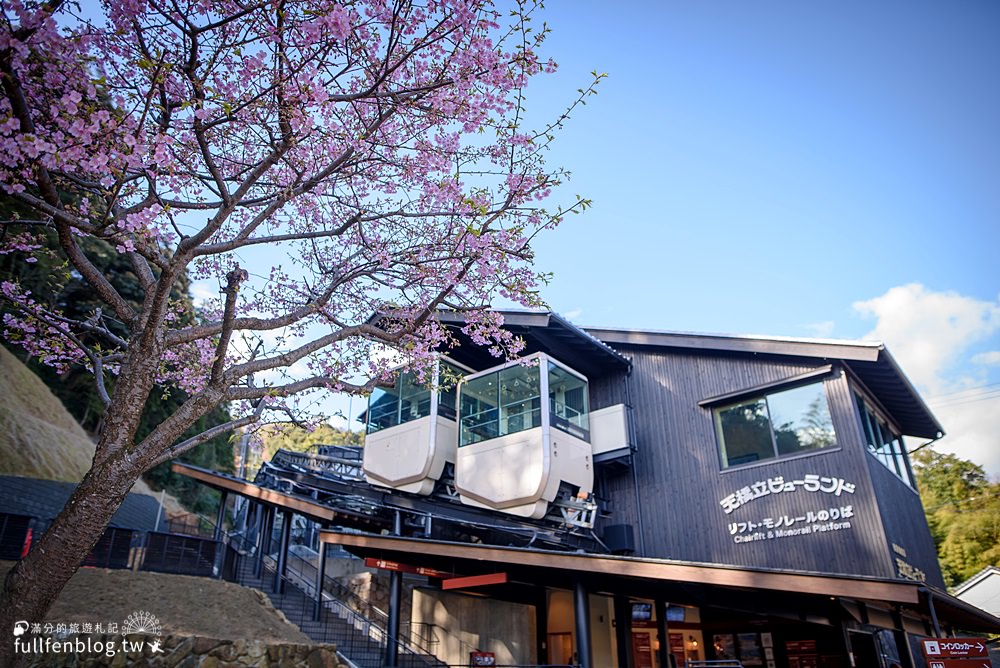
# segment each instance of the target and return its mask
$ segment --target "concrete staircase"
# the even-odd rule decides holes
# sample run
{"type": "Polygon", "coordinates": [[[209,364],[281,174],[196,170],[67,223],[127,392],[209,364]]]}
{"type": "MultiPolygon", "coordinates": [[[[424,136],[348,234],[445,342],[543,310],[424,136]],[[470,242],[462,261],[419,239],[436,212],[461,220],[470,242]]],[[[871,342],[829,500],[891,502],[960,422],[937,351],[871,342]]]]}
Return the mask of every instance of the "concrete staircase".
{"type": "MultiPolygon", "coordinates": [[[[243,557],[238,569],[238,583],[265,592],[274,606],[314,642],[336,644],[339,653],[358,668],[384,668],[385,636],[384,630],[370,620],[366,619],[339,601],[326,599],[318,620],[314,620],[314,599],[309,595],[313,586],[287,578],[282,593],[273,592],[274,572],[265,565],[260,578],[255,575],[256,560],[250,557],[243,557]]],[[[412,652],[399,648],[397,668],[445,668],[448,666],[431,655],[412,652]]]]}

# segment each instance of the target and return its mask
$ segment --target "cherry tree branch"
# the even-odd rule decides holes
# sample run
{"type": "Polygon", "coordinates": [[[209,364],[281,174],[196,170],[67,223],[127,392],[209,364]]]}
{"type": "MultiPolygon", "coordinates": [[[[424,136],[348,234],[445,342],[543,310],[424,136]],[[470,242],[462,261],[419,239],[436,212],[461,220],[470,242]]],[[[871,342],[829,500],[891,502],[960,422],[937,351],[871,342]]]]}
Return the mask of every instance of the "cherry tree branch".
{"type": "Polygon", "coordinates": [[[194,448],[217,437],[236,430],[240,428],[254,424],[259,421],[266,406],[265,400],[258,400],[252,413],[247,415],[215,426],[177,444],[170,447],[152,461],[149,467],[154,467],[162,463],[169,461],[194,448]]]}
{"type": "Polygon", "coordinates": [[[312,340],[294,349],[278,355],[259,359],[232,366],[225,373],[223,377],[226,383],[234,384],[238,379],[261,372],[289,366],[311,354],[345,340],[356,337],[365,337],[387,343],[395,343],[401,338],[401,334],[389,334],[373,325],[364,323],[357,325],[344,327],[339,330],[312,340]]]}
{"type": "Polygon", "coordinates": [[[249,274],[238,266],[227,274],[227,285],[224,291],[226,296],[222,328],[215,352],[215,358],[212,368],[209,383],[214,384],[221,380],[225,366],[226,356],[233,330],[233,322],[235,317],[237,296],[238,296],[240,284],[248,279],[249,274]]]}

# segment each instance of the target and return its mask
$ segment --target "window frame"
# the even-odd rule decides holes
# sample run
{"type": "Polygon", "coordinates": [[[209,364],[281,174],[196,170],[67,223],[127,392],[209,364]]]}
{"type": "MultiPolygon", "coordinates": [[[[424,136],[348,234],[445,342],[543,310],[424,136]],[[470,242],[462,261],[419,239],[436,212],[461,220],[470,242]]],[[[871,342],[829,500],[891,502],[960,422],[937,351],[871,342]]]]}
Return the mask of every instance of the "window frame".
{"type": "Polygon", "coordinates": [[[434,365],[430,383],[421,386],[420,393],[429,392],[428,414],[402,420],[403,392],[403,383],[404,377],[409,376],[414,378],[406,364],[393,369],[394,378],[391,386],[387,385],[382,387],[392,388],[395,396],[395,412],[396,418],[393,423],[375,430],[371,430],[372,421],[371,414],[372,407],[370,394],[365,423],[365,436],[376,434],[385,430],[400,426],[430,416],[439,416],[452,421],[457,421],[456,407],[449,407],[449,414],[442,414],[441,410],[443,393],[441,387],[441,364],[447,364],[460,374],[454,385],[456,401],[457,399],[457,386],[463,376],[474,373],[472,369],[444,355],[437,355],[434,365]]]}
{"type": "Polygon", "coordinates": [[[856,380],[852,378],[850,389],[855,418],[861,440],[862,449],[882,465],[898,480],[911,490],[917,492],[916,481],[905,443],[903,431],[867,388],[856,380]],[[880,452],[881,448],[873,447],[873,440],[890,447],[888,454],[880,452]],[[888,444],[880,429],[883,425],[887,427],[890,437],[888,444]],[[904,474],[899,473],[900,461],[902,461],[904,474]],[[871,425],[871,417],[875,417],[875,424],[871,425]]]}
{"type": "Polygon", "coordinates": [[[462,448],[494,440],[502,437],[540,427],[547,434],[553,429],[590,443],[589,421],[591,412],[589,379],[583,374],[570,367],[553,356],[543,352],[537,352],[509,362],[465,376],[460,383],[458,402],[458,447],[462,448]],[[499,380],[501,374],[512,367],[525,366],[526,362],[538,371],[538,408],[530,411],[539,410],[539,424],[513,431],[501,431],[500,427],[503,419],[501,411],[502,403],[499,395],[501,384],[499,380]],[[497,404],[492,410],[498,411],[495,420],[497,427],[497,434],[477,440],[464,442],[463,419],[470,416],[462,416],[462,386],[493,374],[497,374],[497,404]],[[587,411],[587,429],[578,427],[572,431],[565,426],[553,424],[549,382],[550,378],[549,363],[582,381],[586,396],[585,400],[587,411]]]}
{"type": "Polygon", "coordinates": [[[832,453],[842,450],[841,437],[837,432],[831,408],[830,395],[826,382],[839,377],[839,370],[832,365],[826,365],[801,374],[780,380],[763,384],[737,391],[714,396],[698,402],[701,407],[710,410],[717,446],[716,450],[721,473],[774,464],[780,461],[786,461],[832,453]],[[726,409],[763,399],[767,407],[767,396],[816,384],[821,388],[834,434],[834,444],[827,447],[818,447],[787,454],[780,454],[768,406],[768,428],[773,456],[769,458],[729,465],[721,423],[721,412],[726,409]]]}

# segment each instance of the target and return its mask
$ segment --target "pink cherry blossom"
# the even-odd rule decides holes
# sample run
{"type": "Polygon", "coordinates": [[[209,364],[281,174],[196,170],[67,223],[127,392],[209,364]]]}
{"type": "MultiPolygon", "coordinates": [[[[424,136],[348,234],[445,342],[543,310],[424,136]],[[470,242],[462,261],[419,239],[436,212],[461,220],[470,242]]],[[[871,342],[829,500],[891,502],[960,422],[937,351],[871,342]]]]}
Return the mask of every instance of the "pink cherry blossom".
{"type": "Polygon", "coordinates": [[[524,88],[556,67],[544,52],[548,27],[531,23],[538,8],[529,0],[509,11],[484,0],[433,0],[423,3],[316,0],[283,2],[104,0],[100,20],[73,15],[77,3],[2,1],[0,64],[5,83],[0,102],[0,184],[10,200],[31,213],[30,220],[6,220],[0,250],[32,259],[47,251],[31,230],[54,230],[64,259],[94,290],[104,304],[84,321],[74,321],[7,281],[0,289],[8,308],[3,335],[57,369],[80,364],[92,370],[107,406],[93,471],[112,460],[131,477],[195,444],[177,438],[215,406],[228,401],[238,413],[233,429],[302,409],[313,392],[367,393],[389,373],[386,348],[402,353],[418,373],[454,335],[434,318],[441,308],[467,313],[467,334],[499,357],[516,356],[520,345],[488,308],[499,297],[530,308],[541,305],[530,240],[588,202],[546,212],[539,204],[566,176],[544,160],[552,137],[601,77],[539,127],[527,127],[524,88]],[[91,261],[79,242],[88,236],[108,243],[133,269],[143,295],[127,300],[91,261]],[[134,442],[135,417],[157,381],[183,389],[189,400],[140,442],[134,442]],[[174,301],[170,291],[186,276],[218,291],[191,314],[174,301]]]}

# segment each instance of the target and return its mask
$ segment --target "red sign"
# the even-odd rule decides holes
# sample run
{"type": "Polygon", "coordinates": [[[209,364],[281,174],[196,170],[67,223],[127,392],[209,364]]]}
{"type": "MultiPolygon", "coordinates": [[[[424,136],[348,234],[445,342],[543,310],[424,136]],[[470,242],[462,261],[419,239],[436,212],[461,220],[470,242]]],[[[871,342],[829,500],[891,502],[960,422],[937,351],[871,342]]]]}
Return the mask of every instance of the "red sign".
{"type": "Polygon", "coordinates": [[[495,654],[491,652],[470,652],[470,665],[475,667],[484,666],[496,666],[496,661],[495,654]]]}
{"type": "Polygon", "coordinates": [[[975,638],[929,638],[921,641],[924,655],[928,660],[937,662],[941,659],[958,658],[988,658],[988,649],[981,639],[975,638]]]}
{"type": "Polygon", "coordinates": [[[460,577],[453,577],[445,579],[442,584],[442,589],[446,590],[453,589],[461,589],[481,586],[495,584],[502,584],[507,582],[508,578],[506,573],[496,573],[476,576],[460,577]]]}
{"type": "Polygon", "coordinates": [[[653,668],[654,663],[653,658],[650,634],[646,632],[635,632],[632,634],[633,654],[635,660],[636,668],[653,668]]]}
{"type": "Polygon", "coordinates": [[[993,668],[989,659],[936,659],[930,658],[927,662],[928,668],[993,668]]]}
{"type": "Polygon", "coordinates": [[[371,568],[416,574],[440,579],[453,577],[453,574],[424,567],[416,567],[387,560],[371,558],[365,558],[365,566],[371,568]]]}

